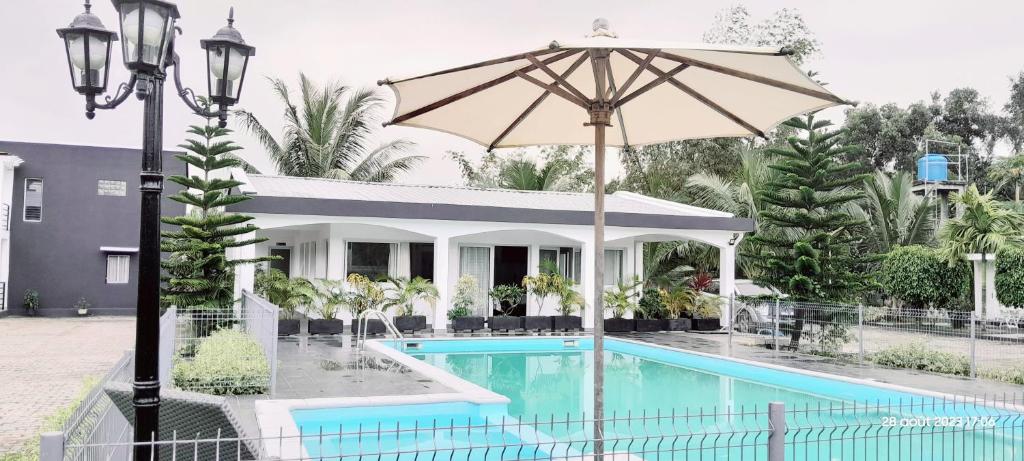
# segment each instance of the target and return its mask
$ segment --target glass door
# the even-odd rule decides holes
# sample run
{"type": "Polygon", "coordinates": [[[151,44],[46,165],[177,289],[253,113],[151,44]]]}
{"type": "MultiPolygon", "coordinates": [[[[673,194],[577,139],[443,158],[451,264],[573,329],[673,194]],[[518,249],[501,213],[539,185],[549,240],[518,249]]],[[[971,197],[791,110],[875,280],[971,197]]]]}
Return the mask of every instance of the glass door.
{"type": "Polygon", "coordinates": [[[477,287],[476,297],[473,309],[475,315],[484,316],[489,316],[490,310],[490,303],[488,294],[491,282],[491,249],[488,247],[475,247],[465,246],[460,248],[460,276],[470,275],[476,279],[477,287]]]}

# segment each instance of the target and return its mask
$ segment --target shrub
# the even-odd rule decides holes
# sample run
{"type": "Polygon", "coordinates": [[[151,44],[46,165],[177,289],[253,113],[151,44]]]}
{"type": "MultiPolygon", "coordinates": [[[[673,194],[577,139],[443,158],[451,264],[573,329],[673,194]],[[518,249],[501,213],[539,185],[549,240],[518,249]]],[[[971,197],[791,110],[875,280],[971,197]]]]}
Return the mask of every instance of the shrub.
{"type": "Polygon", "coordinates": [[[963,355],[937,350],[923,343],[911,343],[887,348],[873,355],[870,359],[876,364],[887,367],[911,369],[939,373],[966,376],[970,374],[970,364],[968,358],[963,355]]]}
{"type": "Polygon", "coordinates": [[[624,318],[625,313],[635,311],[638,307],[637,302],[634,300],[635,296],[635,290],[643,283],[637,278],[621,281],[613,288],[603,294],[603,300],[605,308],[612,311],[613,318],[618,319],[624,318]]]}
{"type": "Polygon", "coordinates": [[[997,253],[995,264],[995,288],[998,301],[1003,305],[1015,307],[1024,307],[1024,249],[1012,248],[1004,248],[997,253]]]}
{"type": "Polygon", "coordinates": [[[968,296],[970,292],[971,270],[966,262],[959,262],[951,266],[940,254],[938,250],[916,245],[896,248],[885,257],[881,267],[881,283],[888,294],[906,303],[912,308],[925,308],[931,306],[938,308],[955,308],[960,305],[957,301],[968,296]]]}
{"type": "Polygon", "coordinates": [[[201,342],[192,360],[178,359],[172,372],[174,384],[181,389],[219,395],[244,395],[265,393],[269,390],[270,374],[270,367],[260,345],[244,333],[232,330],[221,330],[213,333],[201,342]]]}
{"type": "Polygon", "coordinates": [[[457,281],[453,297],[451,301],[452,305],[446,314],[449,320],[459,317],[466,317],[472,315],[472,307],[476,302],[478,286],[476,278],[470,275],[463,275],[457,281]]]}
{"type": "Polygon", "coordinates": [[[653,319],[664,318],[666,313],[665,298],[666,294],[656,288],[652,287],[644,290],[641,299],[639,300],[637,312],[640,318],[649,319],[653,319]]]}
{"type": "Polygon", "coordinates": [[[665,295],[665,302],[666,312],[669,318],[675,318],[692,317],[694,309],[700,295],[694,290],[688,287],[676,287],[665,295]]]}
{"type": "Polygon", "coordinates": [[[30,311],[34,311],[38,309],[40,305],[40,299],[38,291],[31,289],[25,291],[23,298],[23,306],[26,310],[30,311]]]}
{"type": "Polygon", "coordinates": [[[986,369],[979,372],[980,375],[985,378],[1007,382],[1013,384],[1024,385],[1024,366],[1014,366],[1016,367],[993,369],[986,369]]]}
{"type": "Polygon", "coordinates": [[[510,315],[514,307],[521,302],[526,291],[522,286],[515,284],[496,285],[489,293],[490,297],[499,303],[499,309],[500,315],[505,316],[510,315]]]}
{"type": "Polygon", "coordinates": [[[566,279],[566,282],[561,293],[559,295],[559,313],[564,316],[571,316],[583,310],[586,306],[586,302],[583,295],[574,289],[574,281],[566,279]]]}

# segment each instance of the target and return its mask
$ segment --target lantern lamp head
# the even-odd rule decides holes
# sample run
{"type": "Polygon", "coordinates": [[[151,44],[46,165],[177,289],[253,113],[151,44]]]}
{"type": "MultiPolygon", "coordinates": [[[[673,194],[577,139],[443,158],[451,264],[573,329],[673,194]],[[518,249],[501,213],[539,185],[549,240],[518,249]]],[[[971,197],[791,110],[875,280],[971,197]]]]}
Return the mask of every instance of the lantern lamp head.
{"type": "Polygon", "coordinates": [[[140,71],[150,73],[163,69],[173,37],[174,23],[180,16],[176,5],[170,2],[161,0],[111,0],[118,13],[122,39],[122,52],[125,65],[134,72],[140,71]]]}
{"type": "Polygon", "coordinates": [[[206,50],[208,74],[208,93],[210,101],[221,106],[229,106],[234,104],[238,101],[244,80],[249,58],[255,55],[255,47],[246,44],[240,32],[234,28],[233,8],[230,8],[227,25],[218,30],[212,38],[200,41],[202,49],[206,50]]]}
{"type": "Polygon", "coordinates": [[[85,11],[75,17],[68,27],[59,29],[55,32],[64,40],[68,64],[74,89],[81,94],[86,95],[102,94],[106,89],[108,77],[112,42],[119,40],[116,33],[106,29],[98,17],[90,12],[91,6],[88,0],[84,3],[85,11]]]}

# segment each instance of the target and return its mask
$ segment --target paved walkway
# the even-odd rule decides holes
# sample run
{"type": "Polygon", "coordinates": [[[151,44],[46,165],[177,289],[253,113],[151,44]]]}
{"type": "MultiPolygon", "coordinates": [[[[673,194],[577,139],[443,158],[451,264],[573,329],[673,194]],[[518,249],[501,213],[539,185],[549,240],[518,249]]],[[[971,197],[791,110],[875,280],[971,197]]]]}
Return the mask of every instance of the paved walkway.
{"type": "Polygon", "coordinates": [[[0,319],[0,453],[17,449],[35,435],[46,418],[72,402],[81,392],[87,376],[101,377],[119,360],[124,351],[132,347],[134,340],[134,318],[121,317],[65,318],[39,318],[9,317],[0,319]]]}

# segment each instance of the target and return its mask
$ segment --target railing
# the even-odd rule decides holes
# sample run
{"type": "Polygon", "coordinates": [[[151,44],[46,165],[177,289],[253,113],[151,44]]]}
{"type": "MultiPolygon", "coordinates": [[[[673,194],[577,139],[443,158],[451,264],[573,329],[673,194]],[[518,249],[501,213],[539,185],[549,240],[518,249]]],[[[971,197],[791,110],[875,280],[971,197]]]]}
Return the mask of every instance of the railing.
{"type": "Polygon", "coordinates": [[[6,310],[6,282],[0,282],[0,311],[6,310]]]}
{"type": "MultiPolygon", "coordinates": [[[[968,460],[988,461],[1024,459],[1024,417],[1019,396],[997,398],[957,399],[922,398],[897,402],[845,403],[794,405],[772,402],[756,408],[621,412],[599,421],[583,416],[562,415],[520,418],[479,416],[441,419],[422,418],[406,423],[371,423],[334,426],[303,427],[298,433],[264,434],[262,438],[246,439],[173,437],[169,440],[147,443],[159,448],[161,459],[189,460],[193,453],[239,453],[236,449],[249,441],[260,447],[253,459],[367,461],[421,461],[594,460],[595,442],[602,441],[604,459],[620,461],[695,459],[765,460],[772,461],[879,460],[883,461],[968,460]],[[595,421],[602,427],[602,436],[594,437],[595,421]]],[[[99,445],[65,445],[62,450],[89,451],[98,459],[109,459],[104,453],[129,450],[134,444],[125,442],[99,445]]],[[[45,450],[41,461],[59,461],[52,450],[45,450]]]]}
{"type": "Polygon", "coordinates": [[[7,231],[10,229],[10,204],[0,204],[0,230],[7,231]]]}
{"type": "Polygon", "coordinates": [[[132,352],[128,351],[123,356],[106,376],[98,383],[93,388],[74,411],[63,426],[60,434],[64,446],[68,447],[64,452],[63,459],[75,461],[93,459],[126,459],[129,448],[111,450],[97,447],[115,445],[130,442],[133,434],[132,426],[103,390],[109,382],[126,382],[131,380],[132,352]]]}
{"type": "Polygon", "coordinates": [[[375,309],[369,309],[359,314],[357,321],[357,344],[360,350],[364,349],[366,340],[369,320],[368,316],[373,316],[380,320],[384,325],[388,332],[392,334],[396,348],[400,341],[404,339],[403,335],[386,315],[381,310],[375,309]]]}
{"type": "Polygon", "coordinates": [[[279,307],[260,297],[246,290],[243,290],[241,308],[242,329],[259,342],[269,363],[270,369],[270,390],[272,394],[276,388],[278,333],[278,327],[279,307]]]}
{"type": "Polygon", "coordinates": [[[753,301],[735,300],[729,338],[730,344],[778,350],[790,350],[860,362],[873,362],[885,365],[887,355],[912,353],[916,350],[942,353],[951,363],[953,373],[966,376],[991,375],[1008,372],[1024,372],[1021,361],[1024,356],[1024,311],[1007,309],[1002,319],[983,321],[972,312],[884,307],[830,303],[807,303],[773,299],[753,301]]]}

